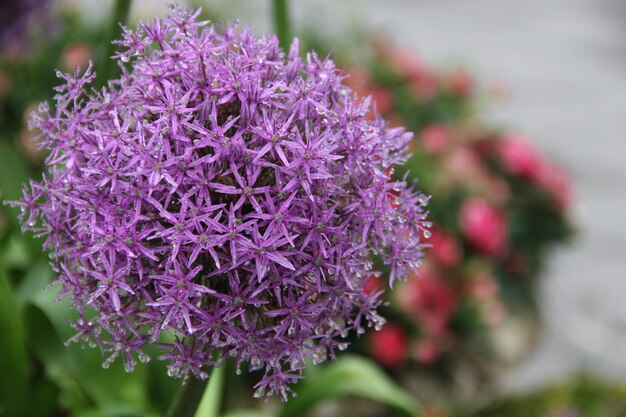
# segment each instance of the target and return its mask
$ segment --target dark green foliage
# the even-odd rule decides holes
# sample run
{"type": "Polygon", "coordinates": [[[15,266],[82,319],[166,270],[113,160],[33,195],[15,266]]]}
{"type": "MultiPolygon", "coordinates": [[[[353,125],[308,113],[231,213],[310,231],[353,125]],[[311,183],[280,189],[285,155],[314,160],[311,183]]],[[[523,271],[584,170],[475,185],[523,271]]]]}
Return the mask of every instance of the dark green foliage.
{"type": "Polygon", "coordinates": [[[481,411],[470,415],[474,417],[622,417],[626,416],[626,387],[601,381],[587,376],[580,376],[567,381],[524,395],[511,396],[498,401],[481,411]]]}

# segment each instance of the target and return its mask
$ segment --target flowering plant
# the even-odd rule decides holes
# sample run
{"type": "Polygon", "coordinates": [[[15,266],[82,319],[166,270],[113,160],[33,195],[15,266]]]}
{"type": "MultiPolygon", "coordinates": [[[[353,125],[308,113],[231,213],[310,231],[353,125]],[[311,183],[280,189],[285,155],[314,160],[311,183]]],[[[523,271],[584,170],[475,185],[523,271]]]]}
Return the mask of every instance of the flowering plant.
{"type": "Polygon", "coordinates": [[[379,117],[368,119],[369,101],[358,101],[332,62],[310,54],[302,61],[296,39],[287,56],[280,50],[275,37],[257,39],[247,30],[231,25],[210,27],[188,11],[176,9],[169,18],[139,25],[136,31],[125,29],[117,54],[123,74],[100,91],[87,88],[94,77],[91,66],[84,73],[58,74],[63,80],[51,110],[45,102],[33,117],[32,126],[40,131],[39,140],[49,153],[42,182],[31,181],[20,203],[24,228],[44,237],[63,297],[68,297],[79,315],[73,340],[97,346],[108,355],[103,367],[120,357],[129,372],[140,361],[150,360],[144,348],[153,345],[162,349],[159,359],[169,362],[169,376],[207,378],[206,366],[220,366],[228,356],[264,373],[254,396],[262,397],[277,393],[286,400],[289,384],[298,379],[307,358],[320,363],[346,347],[350,329],[362,334],[369,325],[380,327],[385,322],[377,313],[380,292],[364,291],[374,255],[383,260],[389,271],[389,285],[419,266],[428,225],[424,208],[428,198],[391,176],[395,165],[405,162],[411,135],[400,128],[391,128],[379,117]]]}
{"type": "MultiPolygon", "coordinates": [[[[350,85],[363,95],[371,95],[376,109],[388,118],[414,129],[416,136],[411,144],[412,156],[406,167],[421,178],[424,191],[433,193],[431,216],[435,226],[428,232],[432,249],[428,251],[424,267],[392,294],[388,294],[390,322],[379,332],[371,334],[362,349],[391,370],[406,369],[407,362],[415,365],[415,369],[430,369],[440,376],[452,373],[463,362],[482,363],[489,367],[501,352],[494,351],[493,332],[501,324],[534,314],[536,300],[534,287],[549,247],[566,239],[571,232],[567,213],[572,199],[572,188],[568,178],[560,168],[542,157],[538,150],[524,136],[491,127],[476,113],[482,94],[467,71],[439,72],[422,62],[414,53],[376,41],[368,65],[360,65],[349,59],[350,85]],[[473,352],[471,361],[463,361],[469,352],[473,352]]],[[[380,278],[372,277],[367,290],[383,290],[386,286],[380,278]]]]}

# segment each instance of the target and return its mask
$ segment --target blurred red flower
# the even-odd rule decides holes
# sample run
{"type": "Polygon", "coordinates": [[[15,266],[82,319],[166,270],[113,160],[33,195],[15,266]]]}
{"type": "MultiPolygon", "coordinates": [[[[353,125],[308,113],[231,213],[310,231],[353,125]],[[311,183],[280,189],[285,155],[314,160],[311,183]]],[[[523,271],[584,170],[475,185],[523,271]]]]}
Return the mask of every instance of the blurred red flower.
{"type": "Polygon", "coordinates": [[[367,295],[371,294],[376,291],[379,291],[383,289],[383,284],[380,278],[381,277],[375,276],[377,275],[372,274],[368,280],[366,282],[363,288],[363,290],[367,295]]]}
{"type": "Polygon", "coordinates": [[[445,268],[451,268],[457,266],[461,260],[462,255],[461,248],[454,236],[438,228],[433,227],[431,230],[431,236],[428,242],[433,246],[429,250],[429,252],[436,263],[445,268]]]}
{"type": "Polygon", "coordinates": [[[450,318],[457,306],[457,298],[454,290],[451,286],[447,284],[443,278],[439,276],[433,268],[426,264],[419,270],[419,276],[410,277],[405,286],[398,294],[401,303],[408,312],[412,313],[427,334],[435,336],[446,334],[448,330],[448,323],[450,318]]]}
{"type": "Polygon", "coordinates": [[[371,355],[381,364],[388,367],[397,367],[401,365],[406,361],[407,357],[408,338],[404,330],[399,326],[393,323],[388,323],[383,326],[381,330],[371,333],[369,339],[369,347],[371,355]]]}
{"type": "Polygon", "coordinates": [[[483,199],[477,198],[470,198],[464,202],[460,214],[460,226],[463,233],[470,244],[485,254],[492,256],[496,256],[500,255],[505,251],[508,239],[507,232],[508,225],[504,216],[499,210],[483,199]]]}
{"type": "Polygon", "coordinates": [[[529,180],[533,180],[537,179],[542,169],[544,163],[542,158],[534,146],[527,140],[521,136],[513,134],[502,138],[498,147],[498,156],[507,170],[513,174],[529,180]]]}

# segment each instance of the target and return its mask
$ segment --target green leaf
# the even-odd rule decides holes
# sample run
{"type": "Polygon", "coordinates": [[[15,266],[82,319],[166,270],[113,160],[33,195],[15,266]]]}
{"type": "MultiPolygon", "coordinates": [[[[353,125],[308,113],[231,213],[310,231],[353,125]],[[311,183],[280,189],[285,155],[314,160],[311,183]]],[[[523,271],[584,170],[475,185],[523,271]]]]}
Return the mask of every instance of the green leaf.
{"type": "Polygon", "coordinates": [[[60,402],[73,413],[90,413],[97,409],[101,416],[140,416],[155,415],[148,396],[148,376],[147,367],[140,363],[132,373],[126,373],[119,360],[114,362],[109,369],[103,369],[102,364],[105,358],[98,349],[82,348],[77,343],[66,347],[63,342],[69,339],[74,332],[66,320],[76,319],[76,315],[66,301],[60,302],[55,301],[56,292],[54,288],[32,294],[26,308],[29,346],[36,358],[44,364],[47,376],[60,388],[60,402]]]}
{"type": "Polygon", "coordinates": [[[45,258],[41,257],[34,262],[25,272],[15,290],[15,295],[17,302],[20,306],[26,305],[28,303],[41,301],[41,297],[46,297],[44,288],[53,281],[54,274],[45,258]]]}
{"type": "Polygon", "coordinates": [[[31,379],[29,387],[29,394],[30,398],[36,398],[36,401],[29,401],[30,416],[47,417],[58,417],[57,402],[59,391],[58,387],[48,378],[42,375],[37,375],[36,378],[31,379]]]}
{"type": "MultiPolygon", "coordinates": [[[[20,207],[14,207],[4,204],[5,202],[18,200],[22,198],[22,188],[33,174],[24,156],[13,147],[9,138],[0,136],[0,167],[2,167],[2,174],[0,177],[0,215],[4,214],[7,220],[8,230],[12,230],[18,232],[22,229],[19,219],[20,211],[20,207]]],[[[30,234],[12,238],[20,241],[12,243],[22,246],[18,249],[21,251],[27,250],[31,257],[41,256],[43,238],[35,238],[30,234]]],[[[13,256],[13,253],[8,256],[13,256]]]]}
{"type": "Polygon", "coordinates": [[[38,306],[30,303],[25,306],[24,314],[27,332],[27,344],[34,357],[43,365],[45,374],[59,389],[58,401],[63,407],[73,411],[83,409],[89,406],[90,402],[81,387],[76,375],[72,370],[73,366],[70,366],[72,359],[68,354],[48,315],[38,306]]]}
{"type": "Polygon", "coordinates": [[[0,261],[5,269],[9,271],[13,269],[26,269],[32,261],[31,254],[25,240],[21,235],[15,233],[10,235],[0,254],[0,261]]]}
{"type": "Polygon", "coordinates": [[[29,176],[27,167],[27,163],[24,159],[14,148],[6,138],[0,139],[0,166],[2,166],[4,175],[0,175],[0,198],[10,200],[20,198],[22,194],[22,185],[28,180],[29,176]]]}
{"type": "MultiPolygon", "coordinates": [[[[5,201],[10,201],[19,199],[22,195],[22,185],[28,180],[29,176],[26,160],[15,150],[8,139],[4,137],[0,137],[0,167],[2,167],[2,175],[0,175],[0,200],[5,201]]],[[[19,208],[13,207],[5,206],[0,203],[1,209],[7,214],[7,218],[14,228],[19,229],[19,223],[17,217],[20,211],[19,208]]]]}
{"type": "Polygon", "coordinates": [[[388,405],[404,415],[409,417],[418,416],[419,406],[416,400],[398,386],[381,370],[371,361],[355,356],[343,356],[337,362],[327,365],[315,375],[304,380],[296,389],[297,397],[290,399],[278,415],[282,417],[300,417],[317,405],[327,400],[345,396],[353,395],[370,399],[388,405]]]}
{"type": "Polygon", "coordinates": [[[230,412],[222,416],[223,417],[271,417],[270,415],[265,412],[258,410],[239,410],[241,411],[236,411],[230,412]]]}
{"type": "Polygon", "coordinates": [[[222,395],[224,375],[224,367],[214,367],[211,373],[208,384],[194,417],[218,417],[222,395]]]}
{"type": "Polygon", "coordinates": [[[26,355],[24,334],[21,315],[4,269],[0,267],[0,353],[0,395],[7,411],[10,416],[24,416],[27,404],[28,363],[26,355]]]}
{"type": "Polygon", "coordinates": [[[161,417],[157,414],[151,413],[148,414],[144,411],[138,410],[135,408],[122,405],[106,405],[97,409],[92,409],[73,414],[73,417],[161,417]]]}
{"type": "MultiPolygon", "coordinates": [[[[173,378],[167,376],[167,366],[165,361],[153,360],[147,366],[147,384],[146,389],[149,395],[149,401],[156,411],[162,415],[165,415],[170,407],[181,384],[179,379],[173,378]]],[[[146,353],[154,357],[158,356],[159,352],[155,347],[151,349],[146,349],[146,353]]]]}

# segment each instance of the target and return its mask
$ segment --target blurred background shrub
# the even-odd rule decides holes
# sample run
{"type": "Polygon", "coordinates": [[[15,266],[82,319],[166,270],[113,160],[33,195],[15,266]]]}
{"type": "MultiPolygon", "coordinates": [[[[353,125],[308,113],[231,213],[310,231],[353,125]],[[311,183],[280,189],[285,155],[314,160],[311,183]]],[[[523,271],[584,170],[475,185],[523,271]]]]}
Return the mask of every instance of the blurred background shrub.
{"type": "MultiPolygon", "coordinates": [[[[380,332],[371,332],[355,343],[359,351],[374,358],[424,402],[488,398],[499,373],[524,358],[536,341],[541,323],[537,295],[537,280],[541,278],[542,267],[554,246],[567,242],[573,231],[569,210],[574,197],[572,184],[564,170],[540,153],[528,137],[489,122],[483,114],[494,93],[483,89],[469,72],[462,68],[438,69],[425,62],[415,52],[366,33],[361,36],[371,41],[360,47],[335,48],[335,57],[346,66],[346,83],[365,97],[370,96],[375,109],[394,123],[408,126],[415,134],[411,158],[396,176],[421,179],[419,186],[432,196],[429,205],[434,226],[429,241],[431,245],[424,267],[390,292],[384,275],[371,277],[371,291],[384,291],[390,304],[384,315],[390,320],[380,332]]],[[[332,44],[313,36],[310,42],[322,50],[332,44]]]]}

